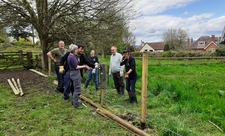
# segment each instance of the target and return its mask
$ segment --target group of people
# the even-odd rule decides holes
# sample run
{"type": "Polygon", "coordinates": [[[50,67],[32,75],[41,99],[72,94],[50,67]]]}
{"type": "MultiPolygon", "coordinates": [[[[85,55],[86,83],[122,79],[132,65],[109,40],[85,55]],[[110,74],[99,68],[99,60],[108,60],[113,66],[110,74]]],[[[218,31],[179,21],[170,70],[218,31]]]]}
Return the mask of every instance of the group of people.
{"type": "MultiPolygon", "coordinates": [[[[57,77],[58,83],[57,87],[55,91],[59,92],[63,94],[64,101],[68,102],[70,93],[72,93],[73,98],[72,99],[72,104],[74,108],[81,109],[82,107],[81,103],[79,103],[79,96],[81,93],[81,80],[83,77],[83,69],[86,69],[88,72],[84,87],[87,88],[93,76],[94,77],[95,89],[97,90],[99,89],[98,84],[98,73],[99,61],[97,56],[95,56],[95,51],[93,50],[90,51],[90,55],[87,59],[83,54],[84,50],[84,45],[78,45],[72,44],[69,46],[69,50],[65,49],[65,45],[63,41],[58,42],[58,47],[48,52],[47,55],[55,64],[55,69],[57,77]]],[[[128,92],[129,98],[129,102],[136,104],[137,102],[135,87],[137,77],[135,59],[131,56],[131,52],[128,50],[124,51],[122,56],[118,51],[117,53],[117,49],[114,45],[111,49],[112,54],[110,58],[109,76],[113,76],[114,84],[118,94],[120,97],[124,97],[124,92],[125,86],[123,78],[124,74],[124,66],[125,64],[126,75],[125,73],[126,81],[126,89],[128,92]]]]}

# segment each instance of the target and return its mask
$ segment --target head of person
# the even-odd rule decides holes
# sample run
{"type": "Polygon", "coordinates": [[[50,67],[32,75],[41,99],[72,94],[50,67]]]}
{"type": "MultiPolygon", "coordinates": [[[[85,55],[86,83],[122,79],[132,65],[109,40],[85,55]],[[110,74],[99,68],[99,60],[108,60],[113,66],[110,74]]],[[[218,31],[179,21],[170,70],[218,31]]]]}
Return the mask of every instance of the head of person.
{"type": "Polygon", "coordinates": [[[78,55],[83,54],[84,50],[84,46],[80,44],[78,46],[78,55]]]}
{"type": "Polygon", "coordinates": [[[91,57],[95,56],[95,51],[93,50],[90,51],[90,55],[91,57]]]}
{"type": "Polygon", "coordinates": [[[131,51],[128,49],[124,51],[123,54],[124,57],[129,58],[131,55],[131,51]]]}
{"type": "Polygon", "coordinates": [[[111,48],[111,54],[114,55],[117,53],[117,47],[113,46],[111,48]]]}
{"type": "Polygon", "coordinates": [[[58,46],[60,49],[64,49],[64,45],[65,47],[64,42],[65,41],[59,41],[58,46]]]}
{"type": "Polygon", "coordinates": [[[78,46],[74,44],[70,44],[72,45],[69,45],[69,52],[75,55],[77,55],[78,51],[78,46]]]}

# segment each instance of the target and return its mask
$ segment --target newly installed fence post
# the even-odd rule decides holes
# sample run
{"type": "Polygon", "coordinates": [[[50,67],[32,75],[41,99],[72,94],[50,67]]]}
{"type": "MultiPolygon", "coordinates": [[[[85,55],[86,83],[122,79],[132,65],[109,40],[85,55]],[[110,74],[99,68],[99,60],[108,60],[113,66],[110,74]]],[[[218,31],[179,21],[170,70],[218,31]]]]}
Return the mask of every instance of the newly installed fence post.
{"type": "Polygon", "coordinates": [[[145,129],[146,121],[146,106],[147,90],[147,85],[148,69],[148,53],[146,52],[143,53],[142,62],[142,90],[141,94],[142,92],[141,97],[141,128],[144,129],[145,129]]]}
{"type": "Polygon", "coordinates": [[[51,60],[48,56],[48,68],[49,76],[51,76],[51,60]]]}
{"type": "Polygon", "coordinates": [[[106,70],[107,72],[106,68],[107,68],[106,64],[101,64],[100,67],[100,82],[101,84],[100,89],[101,87],[100,94],[100,104],[103,105],[104,95],[104,90],[106,87],[106,74],[107,74],[106,70]]]}

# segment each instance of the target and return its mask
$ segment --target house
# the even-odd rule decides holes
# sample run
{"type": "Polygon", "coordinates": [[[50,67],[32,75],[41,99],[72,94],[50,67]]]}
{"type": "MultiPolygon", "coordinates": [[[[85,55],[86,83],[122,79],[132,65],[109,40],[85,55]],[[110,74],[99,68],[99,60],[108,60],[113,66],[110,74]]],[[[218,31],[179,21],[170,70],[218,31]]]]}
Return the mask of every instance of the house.
{"type": "Polygon", "coordinates": [[[144,51],[151,52],[163,52],[164,50],[164,46],[165,46],[164,42],[153,42],[145,43],[142,41],[141,40],[140,51],[141,52],[146,52],[144,51]]]}
{"type": "Polygon", "coordinates": [[[225,44],[225,27],[224,25],[224,30],[223,31],[219,42],[221,43],[219,44],[225,44]]]}
{"type": "Polygon", "coordinates": [[[210,36],[212,37],[208,36],[202,36],[196,41],[192,44],[191,43],[190,49],[196,51],[206,51],[215,52],[215,51],[218,47],[220,37],[219,39],[219,37],[215,37],[215,35],[210,36]]]}

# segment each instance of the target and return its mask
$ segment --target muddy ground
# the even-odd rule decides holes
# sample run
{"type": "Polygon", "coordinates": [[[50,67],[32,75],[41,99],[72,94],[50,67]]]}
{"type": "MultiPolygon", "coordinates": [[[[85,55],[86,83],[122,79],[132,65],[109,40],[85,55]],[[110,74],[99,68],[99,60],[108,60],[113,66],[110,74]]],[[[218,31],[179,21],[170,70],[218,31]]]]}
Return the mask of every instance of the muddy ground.
{"type": "Polygon", "coordinates": [[[14,78],[16,80],[18,78],[20,79],[21,85],[24,91],[27,91],[33,88],[41,88],[43,90],[50,91],[54,91],[54,85],[50,79],[46,78],[43,77],[31,71],[27,70],[22,70],[24,71],[16,71],[4,72],[0,72],[0,84],[4,84],[9,85],[7,81],[7,79],[11,79],[14,78]]]}

